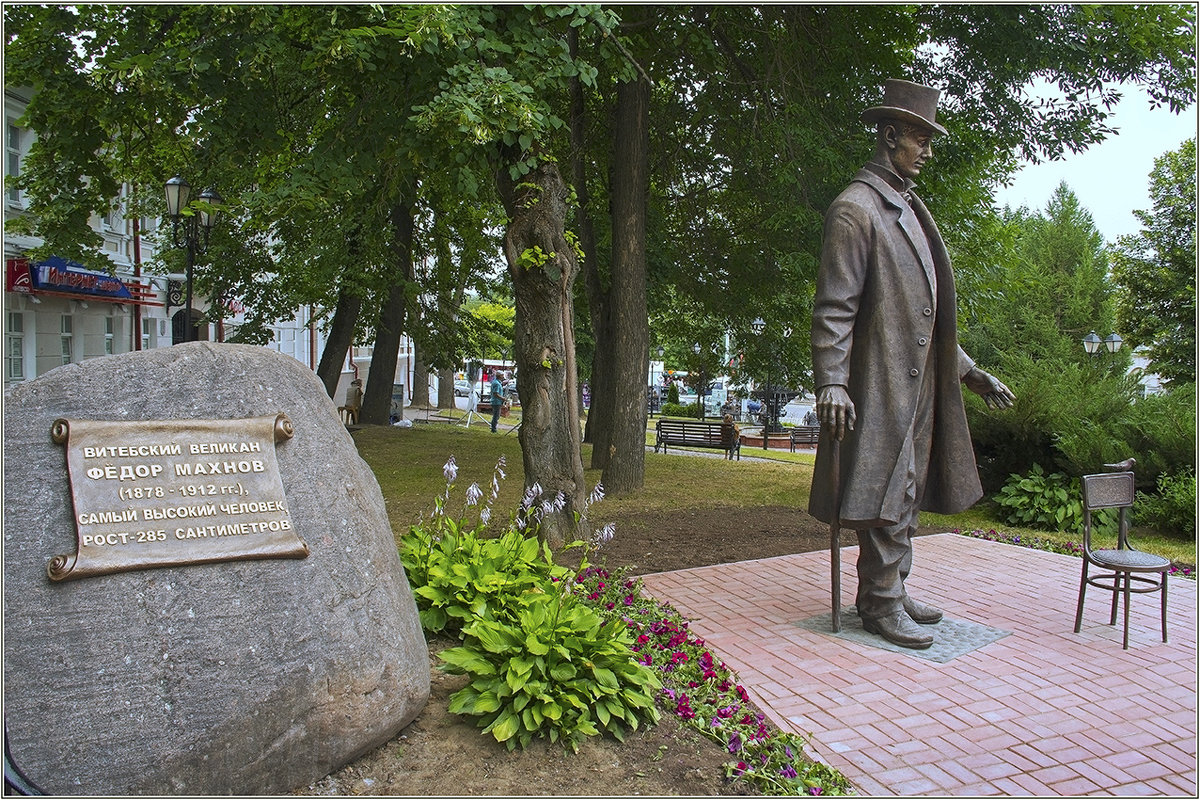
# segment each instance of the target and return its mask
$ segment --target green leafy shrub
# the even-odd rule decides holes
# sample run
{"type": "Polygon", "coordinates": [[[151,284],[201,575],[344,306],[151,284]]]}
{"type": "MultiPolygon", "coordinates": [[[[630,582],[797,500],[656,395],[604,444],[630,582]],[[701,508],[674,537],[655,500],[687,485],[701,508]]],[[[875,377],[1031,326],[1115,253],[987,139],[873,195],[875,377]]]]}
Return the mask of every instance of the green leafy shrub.
{"type": "Polygon", "coordinates": [[[673,382],[671,382],[668,387],[666,402],[677,405],[679,404],[679,393],[677,385],[673,382]]]}
{"type": "Polygon", "coordinates": [[[1174,533],[1194,539],[1196,535],[1196,513],[1197,491],[1195,472],[1189,469],[1175,475],[1160,475],[1157,484],[1157,494],[1138,492],[1134,512],[1135,522],[1168,534],[1174,533]]]}
{"type": "Polygon", "coordinates": [[[1060,473],[1047,474],[1039,464],[1034,464],[1027,476],[1013,474],[994,498],[1008,523],[1021,526],[1048,530],[1081,531],[1083,522],[1082,504],[1079,494],[1068,477],[1060,473]]]}
{"type": "Polygon", "coordinates": [[[526,746],[534,735],[559,742],[577,752],[581,737],[606,732],[623,741],[625,726],[635,730],[641,721],[657,722],[659,716],[654,697],[662,685],[653,670],[635,662],[630,637],[623,622],[603,620],[596,612],[578,602],[567,583],[560,592],[522,595],[515,621],[480,619],[464,628],[468,643],[441,652],[445,672],[472,675],[471,683],[450,697],[450,711],[479,717],[478,726],[511,749],[526,746]]]}
{"type": "MultiPolygon", "coordinates": [[[[1039,464],[1034,464],[1026,476],[1012,475],[1001,490],[993,499],[999,506],[1004,520],[1010,524],[1037,529],[1082,534],[1084,521],[1081,488],[1078,481],[1060,473],[1047,474],[1039,464]]],[[[1092,513],[1093,534],[1099,536],[1117,534],[1116,515],[1111,509],[1100,509],[1092,513]]]]}
{"type": "Polygon", "coordinates": [[[686,405],[682,405],[677,402],[671,402],[667,402],[662,405],[662,416],[683,417],[696,418],[698,412],[696,403],[691,403],[686,405]]]}
{"type": "MultiPolygon", "coordinates": [[[[555,564],[550,547],[529,534],[540,510],[534,503],[534,492],[529,492],[509,527],[498,536],[485,536],[485,530],[503,473],[504,461],[502,456],[493,475],[491,499],[481,509],[475,525],[468,524],[465,513],[455,520],[445,512],[457,471],[452,457],[443,469],[447,479],[446,493],[435,500],[435,509],[430,518],[412,526],[400,541],[401,560],[414,591],[422,627],[429,632],[461,632],[464,625],[477,618],[491,619],[514,607],[517,598],[552,580],[565,578],[571,571],[555,564]]],[[[476,507],[483,493],[474,482],[467,490],[466,507],[476,507]]]]}
{"type": "MultiPolygon", "coordinates": [[[[636,663],[624,624],[606,621],[575,597],[574,571],[555,565],[551,548],[536,537],[540,521],[546,514],[562,509],[562,493],[548,500],[539,485],[528,488],[518,510],[498,536],[484,535],[504,472],[502,456],[492,478],[492,493],[473,526],[466,521],[466,508],[477,506],[484,495],[476,483],[467,488],[465,512],[455,520],[445,511],[458,473],[452,456],[443,468],[447,483],[430,519],[411,527],[401,540],[402,561],[417,600],[423,627],[430,632],[457,631],[464,644],[441,652],[444,670],[471,676],[471,682],[451,698],[450,711],[479,717],[479,726],[512,749],[525,746],[537,734],[577,750],[581,737],[606,732],[621,740],[625,727],[659,719],[654,699],[660,684],[654,672],[636,663]]],[[[594,531],[588,542],[573,542],[566,547],[582,547],[581,569],[587,567],[587,552],[612,538],[611,524],[594,531]]],[[[590,505],[603,497],[603,489],[597,485],[577,517],[580,522],[590,505]]]]}

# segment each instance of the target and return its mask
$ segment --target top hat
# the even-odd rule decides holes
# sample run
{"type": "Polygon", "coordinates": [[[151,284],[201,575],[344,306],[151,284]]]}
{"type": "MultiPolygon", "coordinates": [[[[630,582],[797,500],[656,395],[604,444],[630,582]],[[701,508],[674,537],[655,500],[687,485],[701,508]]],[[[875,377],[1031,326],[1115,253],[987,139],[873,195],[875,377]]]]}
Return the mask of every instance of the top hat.
{"type": "Polygon", "coordinates": [[[862,113],[860,119],[865,123],[875,123],[882,119],[893,119],[923,126],[938,134],[947,134],[947,130],[935,121],[937,103],[940,93],[938,89],[898,79],[887,79],[882,105],[869,108],[862,113]]]}

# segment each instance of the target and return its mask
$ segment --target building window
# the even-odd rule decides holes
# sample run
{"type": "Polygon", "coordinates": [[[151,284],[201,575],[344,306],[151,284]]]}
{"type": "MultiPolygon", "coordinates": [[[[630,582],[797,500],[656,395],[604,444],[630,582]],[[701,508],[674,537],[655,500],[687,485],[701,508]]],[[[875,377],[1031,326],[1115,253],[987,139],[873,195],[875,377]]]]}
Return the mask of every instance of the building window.
{"type": "Polygon", "coordinates": [[[20,381],[25,379],[24,358],[24,345],[23,314],[16,312],[8,312],[7,316],[6,337],[6,379],[10,381],[20,381]]]}
{"type": "Polygon", "coordinates": [[[71,315],[61,315],[60,335],[62,360],[62,364],[67,364],[72,363],[73,349],[73,323],[71,315]]]}
{"type": "Polygon", "coordinates": [[[115,321],[113,317],[105,317],[105,329],[104,352],[107,355],[112,355],[114,352],[115,328],[115,321]]]}
{"type": "Polygon", "coordinates": [[[20,175],[21,159],[21,147],[22,131],[20,127],[9,121],[6,126],[6,167],[5,171],[6,183],[6,198],[13,203],[20,203],[20,191],[16,188],[14,179],[20,175]]]}

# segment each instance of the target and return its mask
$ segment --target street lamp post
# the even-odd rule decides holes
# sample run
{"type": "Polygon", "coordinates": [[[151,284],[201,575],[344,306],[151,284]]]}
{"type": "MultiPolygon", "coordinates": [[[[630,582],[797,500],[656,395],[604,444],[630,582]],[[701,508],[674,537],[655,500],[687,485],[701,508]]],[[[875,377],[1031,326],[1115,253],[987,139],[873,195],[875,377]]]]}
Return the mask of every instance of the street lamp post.
{"type": "MultiPolygon", "coordinates": [[[[706,410],[704,401],[706,385],[706,376],[703,361],[700,364],[700,382],[697,388],[697,394],[700,418],[703,422],[706,418],[706,410]]],[[[699,360],[701,350],[701,346],[698,342],[693,344],[693,352],[699,360]]]]}
{"type": "MultiPolygon", "coordinates": [[[[661,404],[661,396],[659,399],[659,403],[655,403],[655,394],[661,392],[659,384],[661,380],[662,373],[661,370],[656,378],[654,370],[651,370],[651,388],[648,399],[651,419],[656,410],[656,406],[661,404]]],[[[664,349],[660,344],[657,348],[658,361],[661,365],[664,353],[664,349]]]]}
{"type": "MultiPolygon", "coordinates": [[[[767,376],[767,382],[761,394],[764,405],[762,411],[764,419],[762,431],[763,445],[764,450],[768,450],[768,437],[770,432],[777,432],[782,430],[779,424],[780,401],[787,394],[780,391],[772,385],[772,368],[779,355],[777,348],[772,348],[772,352],[768,359],[767,376]]],[[[761,337],[766,328],[766,322],[760,316],[751,323],[752,330],[756,337],[761,337]]],[[[793,329],[788,326],[783,329],[782,334],[785,339],[790,338],[793,329]]]]}
{"type": "Polygon", "coordinates": [[[186,293],[185,297],[186,321],[184,340],[189,342],[197,339],[195,321],[192,308],[195,258],[207,249],[210,233],[218,218],[222,199],[216,191],[210,188],[204,190],[199,196],[201,204],[195,213],[184,216],[183,211],[188,205],[191,185],[178,175],[166,182],[165,191],[167,214],[172,219],[172,242],[175,247],[186,249],[186,293]],[[183,227],[183,241],[180,240],[180,227],[183,227]]]}

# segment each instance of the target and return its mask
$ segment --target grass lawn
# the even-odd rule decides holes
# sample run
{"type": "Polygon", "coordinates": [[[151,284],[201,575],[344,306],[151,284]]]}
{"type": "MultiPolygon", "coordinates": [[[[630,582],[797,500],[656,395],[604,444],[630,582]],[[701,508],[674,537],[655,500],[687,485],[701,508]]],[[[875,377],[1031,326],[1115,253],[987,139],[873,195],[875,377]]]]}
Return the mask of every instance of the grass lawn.
{"type": "MultiPolygon", "coordinates": [[[[523,492],[523,465],[516,431],[490,433],[490,417],[485,421],[472,421],[469,428],[460,423],[416,423],[412,428],[366,426],[353,434],[361,455],[374,471],[383,493],[393,528],[397,535],[432,509],[434,497],[445,491],[444,464],[453,455],[458,466],[458,479],[447,510],[456,517],[463,508],[465,488],[477,481],[487,492],[499,457],[505,456],[507,479],[500,481],[500,495],[495,507],[500,512],[515,510],[523,492]]],[[[592,511],[595,521],[602,522],[609,511],[667,511],[678,508],[749,507],[776,505],[806,508],[813,466],[814,452],[763,451],[743,448],[743,461],[727,461],[721,458],[682,458],[677,454],[646,453],[645,486],[627,497],[608,497],[592,511]]],[[[921,514],[921,525],[963,531],[995,529],[1027,539],[1041,538],[1065,544],[1080,541],[1080,535],[1019,528],[989,518],[989,505],[985,502],[964,513],[951,516],[921,514]]],[[[1196,542],[1143,531],[1134,531],[1131,537],[1138,548],[1163,555],[1179,563],[1196,564],[1196,542]]],[[[600,481],[600,471],[589,469],[592,446],[585,444],[582,452],[588,489],[600,481]]],[[[502,426],[519,422],[519,410],[502,420],[502,426]]],[[[653,419],[648,426],[648,444],[653,444],[653,419]]]]}

